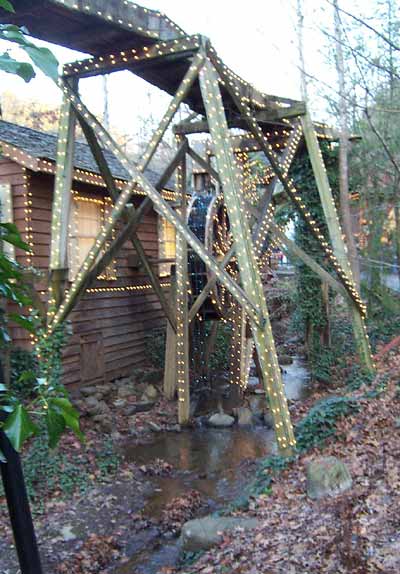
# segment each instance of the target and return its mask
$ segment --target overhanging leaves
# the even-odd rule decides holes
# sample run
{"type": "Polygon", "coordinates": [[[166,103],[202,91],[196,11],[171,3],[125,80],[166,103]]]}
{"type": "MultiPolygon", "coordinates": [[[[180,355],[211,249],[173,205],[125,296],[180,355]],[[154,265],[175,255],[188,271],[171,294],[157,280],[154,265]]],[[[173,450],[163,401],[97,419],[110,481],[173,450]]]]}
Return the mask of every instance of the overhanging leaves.
{"type": "Polygon", "coordinates": [[[72,430],[79,440],[84,441],[84,437],[80,429],[79,424],[79,413],[73,406],[67,398],[53,398],[49,400],[49,408],[53,409],[57,413],[63,417],[66,426],[72,430]]]}
{"type": "Polygon", "coordinates": [[[49,444],[50,448],[55,448],[58,443],[61,436],[65,428],[66,424],[64,417],[55,410],[49,407],[46,417],[46,423],[48,432],[49,440],[49,444]]]}
{"type": "Polygon", "coordinates": [[[18,404],[14,410],[5,421],[3,429],[14,449],[19,452],[23,444],[26,440],[37,432],[37,428],[32,421],[27,411],[21,404],[18,404]]]}
{"type": "Polygon", "coordinates": [[[35,73],[33,68],[31,64],[18,61],[11,57],[7,53],[3,53],[0,57],[0,70],[2,71],[20,76],[25,82],[28,82],[35,77],[35,73]]]}
{"type": "MultiPolygon", "coordinates": [[[[33,63],[47,76],[56,81],[58,77],[58,61],[49,49],[44,47],[38,47],[27,38],[25,34],[25,30],[15,25],[4,24],[0,26],[0,38],[9,41],[18,45],[25,51],[33,63]]],[[[5,65],[9,67],[3,68],[1,60],[0,63],[0,69],[20,75],[27,72],[27,68],[20,69],[15,64],[24,65],[17,62],[7,54],[2,54],[5,59],[5,65]],[[13,66],[10,62],[14,62],[13,66]]],[[[25,66],[30,66],[34,75],[30,79],[35,75],[31,65],[26,63],[25,66]]],[[[30,81],[23,76],[26,81],[30,81]]]]}
{"type": "Polygon", "coordinates": [[[0,8],[1,8],[9,12],[15,12],[13,6],[9,0],[0,0],[0,8]]]}

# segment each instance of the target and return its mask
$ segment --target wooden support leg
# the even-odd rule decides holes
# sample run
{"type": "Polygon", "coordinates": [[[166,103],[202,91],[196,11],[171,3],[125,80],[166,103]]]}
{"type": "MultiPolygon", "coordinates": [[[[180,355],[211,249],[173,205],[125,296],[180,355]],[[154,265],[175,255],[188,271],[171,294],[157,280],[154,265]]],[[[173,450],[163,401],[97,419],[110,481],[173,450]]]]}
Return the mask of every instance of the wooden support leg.
{"type": "Polygon", "coordinates": [[[242,315],[240,306],[235,302],[232,306],[232,332],[230,340],[229,359],[229,367],[230,383],[239,386],[241,385],[242,348],[242,336],[241,315],[242,315]]]}
{"type": "MultiPolygon", "coordinates": [[[[355,289],[354,280],[353,282],[351,267],[349,262],[340,224],[323,160],[317,137],[310,117],[307,113],[302,119],[303,132],[314,173],[330,236],[334,252],[338,261],[352,282],[355,289]]],[[[358,307],[351,301],[350,306],[354,336],[361,362],[366,370],[373,373],[375,369],[368,337],[363,318],[358,307]]]]}
{"type": "MultiPolygon", "coordinates": [[[[167,399],[172,400],[174,397],[176,392],[177,374],[177,361],[176,350],[177,346],[176,333],[170,322],[167,322],[166,333],[165,363],[164,368],[164,394],[167,399]]],[[[170,306],[175,313],[176,311],[176,274],[175,269],[171,270],[170,302],[170,306]]]]}
{"type": "MultiPolygon", "coordinates": [[[[189,335],[188,302],[188,252],[186,239],[181,234],[177,234],[176,239],[176,311],[177,319],[176,342],[177,383],[178,399],[178,420],[180,425],[185,425],[189,422],[190,414],[190,391],[189,368],[189,335]]],[[[180,200],[181,204],[179,212],[182,223],[186,221],[187,208],[186,201],[186,159],[184,158],[178,167],[177,172],[177,187],[180,194],[180,200]]],[[[181,136],[176,136],[178,145],[182,143],[181,136]]]]}
{"type": "Polygon", "coordinates": [[[246,313],[241,309],[241,348],[240,375],[241,385],[243,389],[247,388],[252,358],[254,347],[254,342],[251,335],[251,331],[248,327],[248,323],[246,313]]]}
{"type": "MultiPolygon", "coordinates": [[[[63,284],[66,277],[67,261],[67,248],[72,181],[73,177],[76,116],[74,109],[68,98],[64,96],[60,114],[56,166],[56,172],[52,211],[50,266],[51,278],[50,276],[51,302],[57,307],[60,303],[63,284]]],[[[78,84],[78,80],[68,80],[71,87],[75,90],[78,84]]]]}
{"type": "Polygon", "coordinates": [[[270,401],[279,450],[284,454],[290,454],[295,446],[295,439],[286,400],[266,303],[261,279],[251,238],[250,226],[241,200],[240,177],[237,168],[229,135],[228,127],[218,83],[218,76],[208,60],[200,74],[200,85],[211,134],[216,151],[216,159],[231,224],[231,228],[234,238],[242,285],[246,293],[260,311],[263,321],[261,325],[250,319],[254,339],[262,369],[264,386],[270,401]]]}

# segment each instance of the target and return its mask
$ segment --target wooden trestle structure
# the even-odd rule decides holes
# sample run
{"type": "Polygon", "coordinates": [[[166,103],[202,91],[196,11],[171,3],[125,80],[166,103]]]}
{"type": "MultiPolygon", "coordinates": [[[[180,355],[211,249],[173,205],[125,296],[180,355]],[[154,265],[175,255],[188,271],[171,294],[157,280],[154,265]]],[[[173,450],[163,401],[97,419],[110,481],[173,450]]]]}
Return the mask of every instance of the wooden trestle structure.
{"type": "MultiPolygon", "coordinates": [[[[66,65],[58,82],[64,97],[60,125],[52,226],[51,261],[51,289],[48,328],[49,334],[66,318],[90,282],[99,275],[127,239],[131,241],[158,297],[168,320],[167,330],[166,383],[170,393],[177,387],[179,420],[184,425],[189,419],[189,326],[216,285],[222,286],[237,309],[238,332],[244,333],[246,323],[250,326],[274,423],[279,448],[282,453],[290,453],[296,445],[285,395],[258,264],[264,253],[265,238],[269,233],[291,254],[299,257],[348,302],[361,361],[370,372],[374,367],[364,322],[365,308],[353,280],[340,225],[326,173],[314,125],[303,103],[263,94],[240,78],[224,65],[207,38],[200,36],[188,36],[166,16],[124,0],[44,0],[33,3],[28,0],[14,0],[15,15],[7,14],[7,20],[27,27],[34,36],[90,54],[87,59],[66,65]],[[139,164],[132,162],[81,100],[77,89],[80,79],[123,69],[129,70],[169,93],[173,97],[139,164]],[[80,123],[114,203],[109,220],[99,234],[72,285],[65,293],[68,218],[71,198],[72,161],[75,123],[80,123]],[[214,253],[190,230],[187,219],[186,159],[188,155],[201,167],[209,172],[216,185],[230,221],[231,245],[222,257],[214,253]],[[136,232],[140,220],[152,205],[177,231],[175,310],[165,296],[158,277],[146,255],[136,232]],[[273,220],[272,196],[277,185],[281,186],[336,271],[334,277],[289,240],[273,220]],[[309,154],[329,231],[330,241],[324,237],[306,207],[301,195],[288,175],[289,167],[303,138],[309,154]],[[177,146],[175,157],[167,166],[157,186],[152,186],[143,174],[182,102],[194,112],[187,120],[174,126],[177,146]],[[250,205],[243,191],[241,171],[237,154],[260,151],[265,154],[269,168],[268,185],[256,204],[250,205]],[[188,252],[196,255],[206,268],[208,280],[194,301],[189,301],[188,252]],[[110,149],[130,174],[132,180],[120,191],[116,188],[103,152],[110,149]],[[215,159],[213,166],[191,148],[188,135],[200,132],[210,133],[215,159]],[[179,208],[176,212],[159,192],[175,171],[179,208]],[[147,197],[136,210],[129,201],[135,185],[145,191],[147,197]],[[116,221],[123,219],[123,230],[112,240],[116,221]],[[246,131],[244,136],[231,135],[233,127],[246,131]],[[236,263],[236,275],[228,271],[232,258],[236,263]]],[[[239,353],[249,353],[245,335],[238,347],[239,353]]]]}

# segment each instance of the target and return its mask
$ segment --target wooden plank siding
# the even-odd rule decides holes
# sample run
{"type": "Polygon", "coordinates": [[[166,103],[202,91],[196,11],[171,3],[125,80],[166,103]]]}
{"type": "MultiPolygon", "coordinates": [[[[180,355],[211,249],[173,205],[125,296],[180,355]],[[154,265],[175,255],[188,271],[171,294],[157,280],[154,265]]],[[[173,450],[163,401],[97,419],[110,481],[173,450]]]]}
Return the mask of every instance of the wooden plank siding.
{"type": "MultiPolygon", "coordinates": [[[[148,285],[149,281],[143,272],[128,266],[128,256],[135,252],[128,241],[116,258],[116,271],[117,279],[112,281],[97,280],[92,289],[114,288],[114,290],[86,293],[70,316],[73,332],[63,352],[63,384],[77,386],[83,384],[110,381],[118,377],[128,375],[146,360],[145,337],[151,330],[165,325],[165,318],[153,289],[139,291],[117,290],[128,286],[148,285]]],[[[43,274],[37,286],[44,301],[50,257],[51,214],[54,179],[53,175],[27,171],[28,179],[24,179],[24,170],[15,162],[2,159],[0,163],[0,183],[11,182],[13,193],[15,222],[25,238],[25,228],[30,226],[34,246],[31,264],[43,274]],[[26,221],[26,181],[31,195],[31,213],[26,221]]],[[[138,234],[148,255],[158,258],[158,225],[156,212],[151,211],[143,220],[138,230],[138,234]]],[[[104,194],[104,188],[75,181],[73,189],[83,196],[100,199],[104,194]]],[[[29,348],[29,337],[22,329],[14,328],[11,334],[16,347],[29,348]]],[[[19,251],[16,258],[25,264],[28,258],[19,251]]],[[[139,205],[143,198],[139,195],[135,200],[135,206],[139,205]]]]}

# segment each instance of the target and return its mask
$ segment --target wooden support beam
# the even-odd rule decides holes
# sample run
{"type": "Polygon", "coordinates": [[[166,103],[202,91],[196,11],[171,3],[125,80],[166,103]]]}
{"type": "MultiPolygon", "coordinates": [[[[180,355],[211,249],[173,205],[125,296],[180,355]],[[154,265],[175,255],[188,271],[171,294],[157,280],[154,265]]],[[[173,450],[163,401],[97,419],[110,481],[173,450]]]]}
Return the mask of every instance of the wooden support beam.
{"type": "Polygon", "coordinates": [[[94,246],[83,263],[82,267],[58,311],[54,316],[51,326],[51,330],[68,315],[74,304],[75,298],[79,292],[95,260],[106,242],[130,197],[133,186],[138,184],[152,200],[157,211],[175,226],[177,233],[181,233],[192,248],[206,264],[217,276],[218,280],[231,292],[232,296],[238,300],[255,322],[259,321],[259,313],[244,292],[220,266],[218,262],[208,254],[203,245],[193,233],[189,231],[185,225],[156,189],[148,182],[141,172],[153,155],[161,137],[167,128],[169,123],[166,118],[172,119],[171,108],[177,108],[176,98],[184,99],[185,91],[189,89],[203,63],[201,56],[195,58],[192,67],[183,80],[185,88],[178,91],[160,125],[150,142],[146,151],[139,165],[133,164],[93,115],[89,111],[76,93],[63,83],[63,90],[78,113],[83,115],[93,129],[104,148],[109,148],[125,167],[132,179],[121,192],[117,203],[110,216],[110,221],[97,238],[94,246]]]}
{"type": "MultiPolygon", "coordinates": [[[[280,112],[269,112],[263,110],[255,112],[255,116],[260,124],[262,124],[264,131],[276,129],[278,127],[285,128],[287,127],[285,123],[281,123],[282,119],[280,112]]],[[[199,120],[197,121],[180,123],[175,126],[176,133],[183,135],[206,133],[210,133],[209,125],[206,120],[199,120]]],[[[243,146],[249,148],[247,151],[258,151],[258,143],[251,138],[246,139],[243,144],[240,142],[238,136],[233,140],[235,151],[243,146]]],[[[227,119],[229,129],[242,129],[248,131],[246,120],[233,116],[227,119]]],[[[296,113],[289,114],[289,117],[297,117],[300,110],[296,108],[296,113]]],[[[301,108],[301,113],[304,113],[304,107],[301,108]]],[[[244,148],[242,151],[246,151],[244,148]]]]}
{"type": "MultiPolygon", "coordinates": [[[[163,311],[167,319],[175,332],[176,330],[176,319],[162,288],[157,273],[155,272],[139,238],[136,231],[132,231],[130,235],[130,240],[156,294],[158,298],[163,311]]],[[[103,178],[105,182],[109,193],[114,203],[118,200],[119,193],[110,169],[107,163],[102,149],[98,142],[94,132],[85,119],[79,114],[78,119],[87,141],[103,178]]],[[[136,214],[136,210],[133,205],[128,208],[127,206],[122,213],[122,219],[126,225],[136,214]]]]}
{"type": "MultiPolygon", "coordinates": [[[[177,385],[178,401],[178,422],[182,425],[187,425],[190,418],[190,390],[189,367],[189,331],[188,308],[189,299],[188,296],[189,285],[188,266],[188,252],[187,241],[183,235],[177,233],[176,240],[176,314],[177,320],[176,343],[177,385]]],[[[178,193],[180,194],[180,203],[179,214],[181,221],[186,223],[187,217],[186,176],[186,158],[184,157],[178,167],[176,181],[178,193]]],[[[179,146],[184,140],[184,136],[175,136],[179,146]]]]}
{"type": "MultiPolygon", "coordinates": [[[[175,395],[177,387],[177,342],[176,331],[173,330],[170,323],[167,323],[166,334],[165,360],[164,373],[164,380],[163,384],[164,396],[171,401],[175,395]]],[[[169,298],[171,307],[175,313],[177,308],[176,295],[176,269],[174,265],[171,271],[171,277],[170,294],[169,298]]]]}
{"type": "MultiPolygon", "coordinates": [[[[76,114],[74,109],[66,95],[64,95],[60,115],[57,150],[56,167],[52,212],[50,259],[50,286],[52,293],[51,298],[57,307],[61,299],[62,283],[66,276],[67,264],[67,251],[70,209],[71,205],[71,195],[74,161],[76,114]]],[[[67,85],[77,91],[78,84],[77,80],[71,80],[67,85]]]]}
{"type": "MultiPolygon", "coordinates": [[[[70,290],[67,294],[64,302],[53,316],[52,326],[65,318],[72,308],[78,295],[86,281],[87,276],[111,234],[117,221],[122,214],[129,199],[133,188],[137,184],[138,179],[128,182],[121,192],[110,217],[110,221],[98,235],[93,246],[82,265],[70,290]]],[[[182,81],[176,95],[172,100],[157,129],[154,133],[138,165],[132,170],[132,174],[138,171],[140,176],[151,160],[159,144],[178,108],[197,76],[204,60],[203,56],[196,56],[182,81]]],[[[103,144],[105,148],[113,144],[115,152],[120,154],[121,163],[126,167],[132,163],[123,153],[93,115],[89,112],[80,99],[76,91],[71,88],[68,82],[60,80],[66,101],[73,107],[76,113],[92,129],[103,144]]]]}
{"type": "MultiPolygon", "coordinates": [[[[231,94],[239,110],[246,119],[247,125],[251,132],[257,140],[268,159],[284,189],[298,210],[307,225],[309,230],[321,247],[324,253],[332,264],[340,279],[362,315],[365,314],[366,308],[359,295],[353,283],[333,252],[302,200],[292,181],[286,177],[280,166],[279,158],[268,141],[263,134],[261,129],[248,106],[241,101],[232,91],[231,94]]],[[[224,70],[219,68],[218,71],[224,78],[224,70]]]]}
{"type": "Polygon", "coordinates": [[[139,68],[152,63],[160,63],[160,60],[164,64],[173,59],[193,56],[199,50],[199,36],[194,35],[168,41],[140,47],[125,48],[124,50],[113,50],[113,52],[81,60],[66,64],[63,69],[63,74],[67,77],[76,76],[80,78],[85,78],[103,74],[108,74],[117,71],[128,69],[134,72],[139,68]]]}
{"type": "Polygon", "coordinates": [[[200,85],[211,133],[216,151],[216,158],[218,169],[223,187],[225,202],[230,219],[231,229],[235,243],[237,260],[239,265],[241,282],[247,295],[260,310],[263,321],[257,324],[250,316],[250,322],[255,343],[262,367],[264,387],[270,401],[276,435],[280,452],[287,454],[291,453],[296,443],[285,396],[271,327],[261,279],[251,238],[250,226],[243,208],[239,176],[229,135],[228,127],[221,96],[218,77],[208,59],[200,73],[200,85]]]}
{"type": "MultiPolygon", "coordinates": [[[[303,131],[319,194],[335,255],[341,266],[345,272],[353,290],[357,291],[352,275],[351,266],[349,262],[341,228],[333,197],[318,141],[310,116],[308,114],[301,119],[303,131]]],[[[356,305],[353,296],[350,308],[352,318],[353,330],[360,358],[365,368],[372,373],[375,371],[370,345],[363,317],[364,313],[360,310],[359,305],[356,305]]]]}
{"type": "MultiPolygon", "coordinates": [[[[136,231],[144,216],[150,212],[153,206],[151,198],[145,197],[130,220],[125,226],[120,233],[111,243],[108,249],[103,254],[88,274],[85,281],[82,285],[74,300],[74,306],[78,301],[83,294],[111,262],[116,255],[128,240],[132,232],[136,231]]],[[[156,190],[161,191],[169,180],[182,156],[186,151],[186,145],[179,148],[176,154],[172,159],[160,177],[156,185],[156,190]]]]}
{"type": "Polygon", "coordinates": [[[206,171],[218,182],[219,182],[219,175],[217,171],[202,157],[194,150],[189,146],[188,149],[188,153],[192,159],[206,171]]]}

